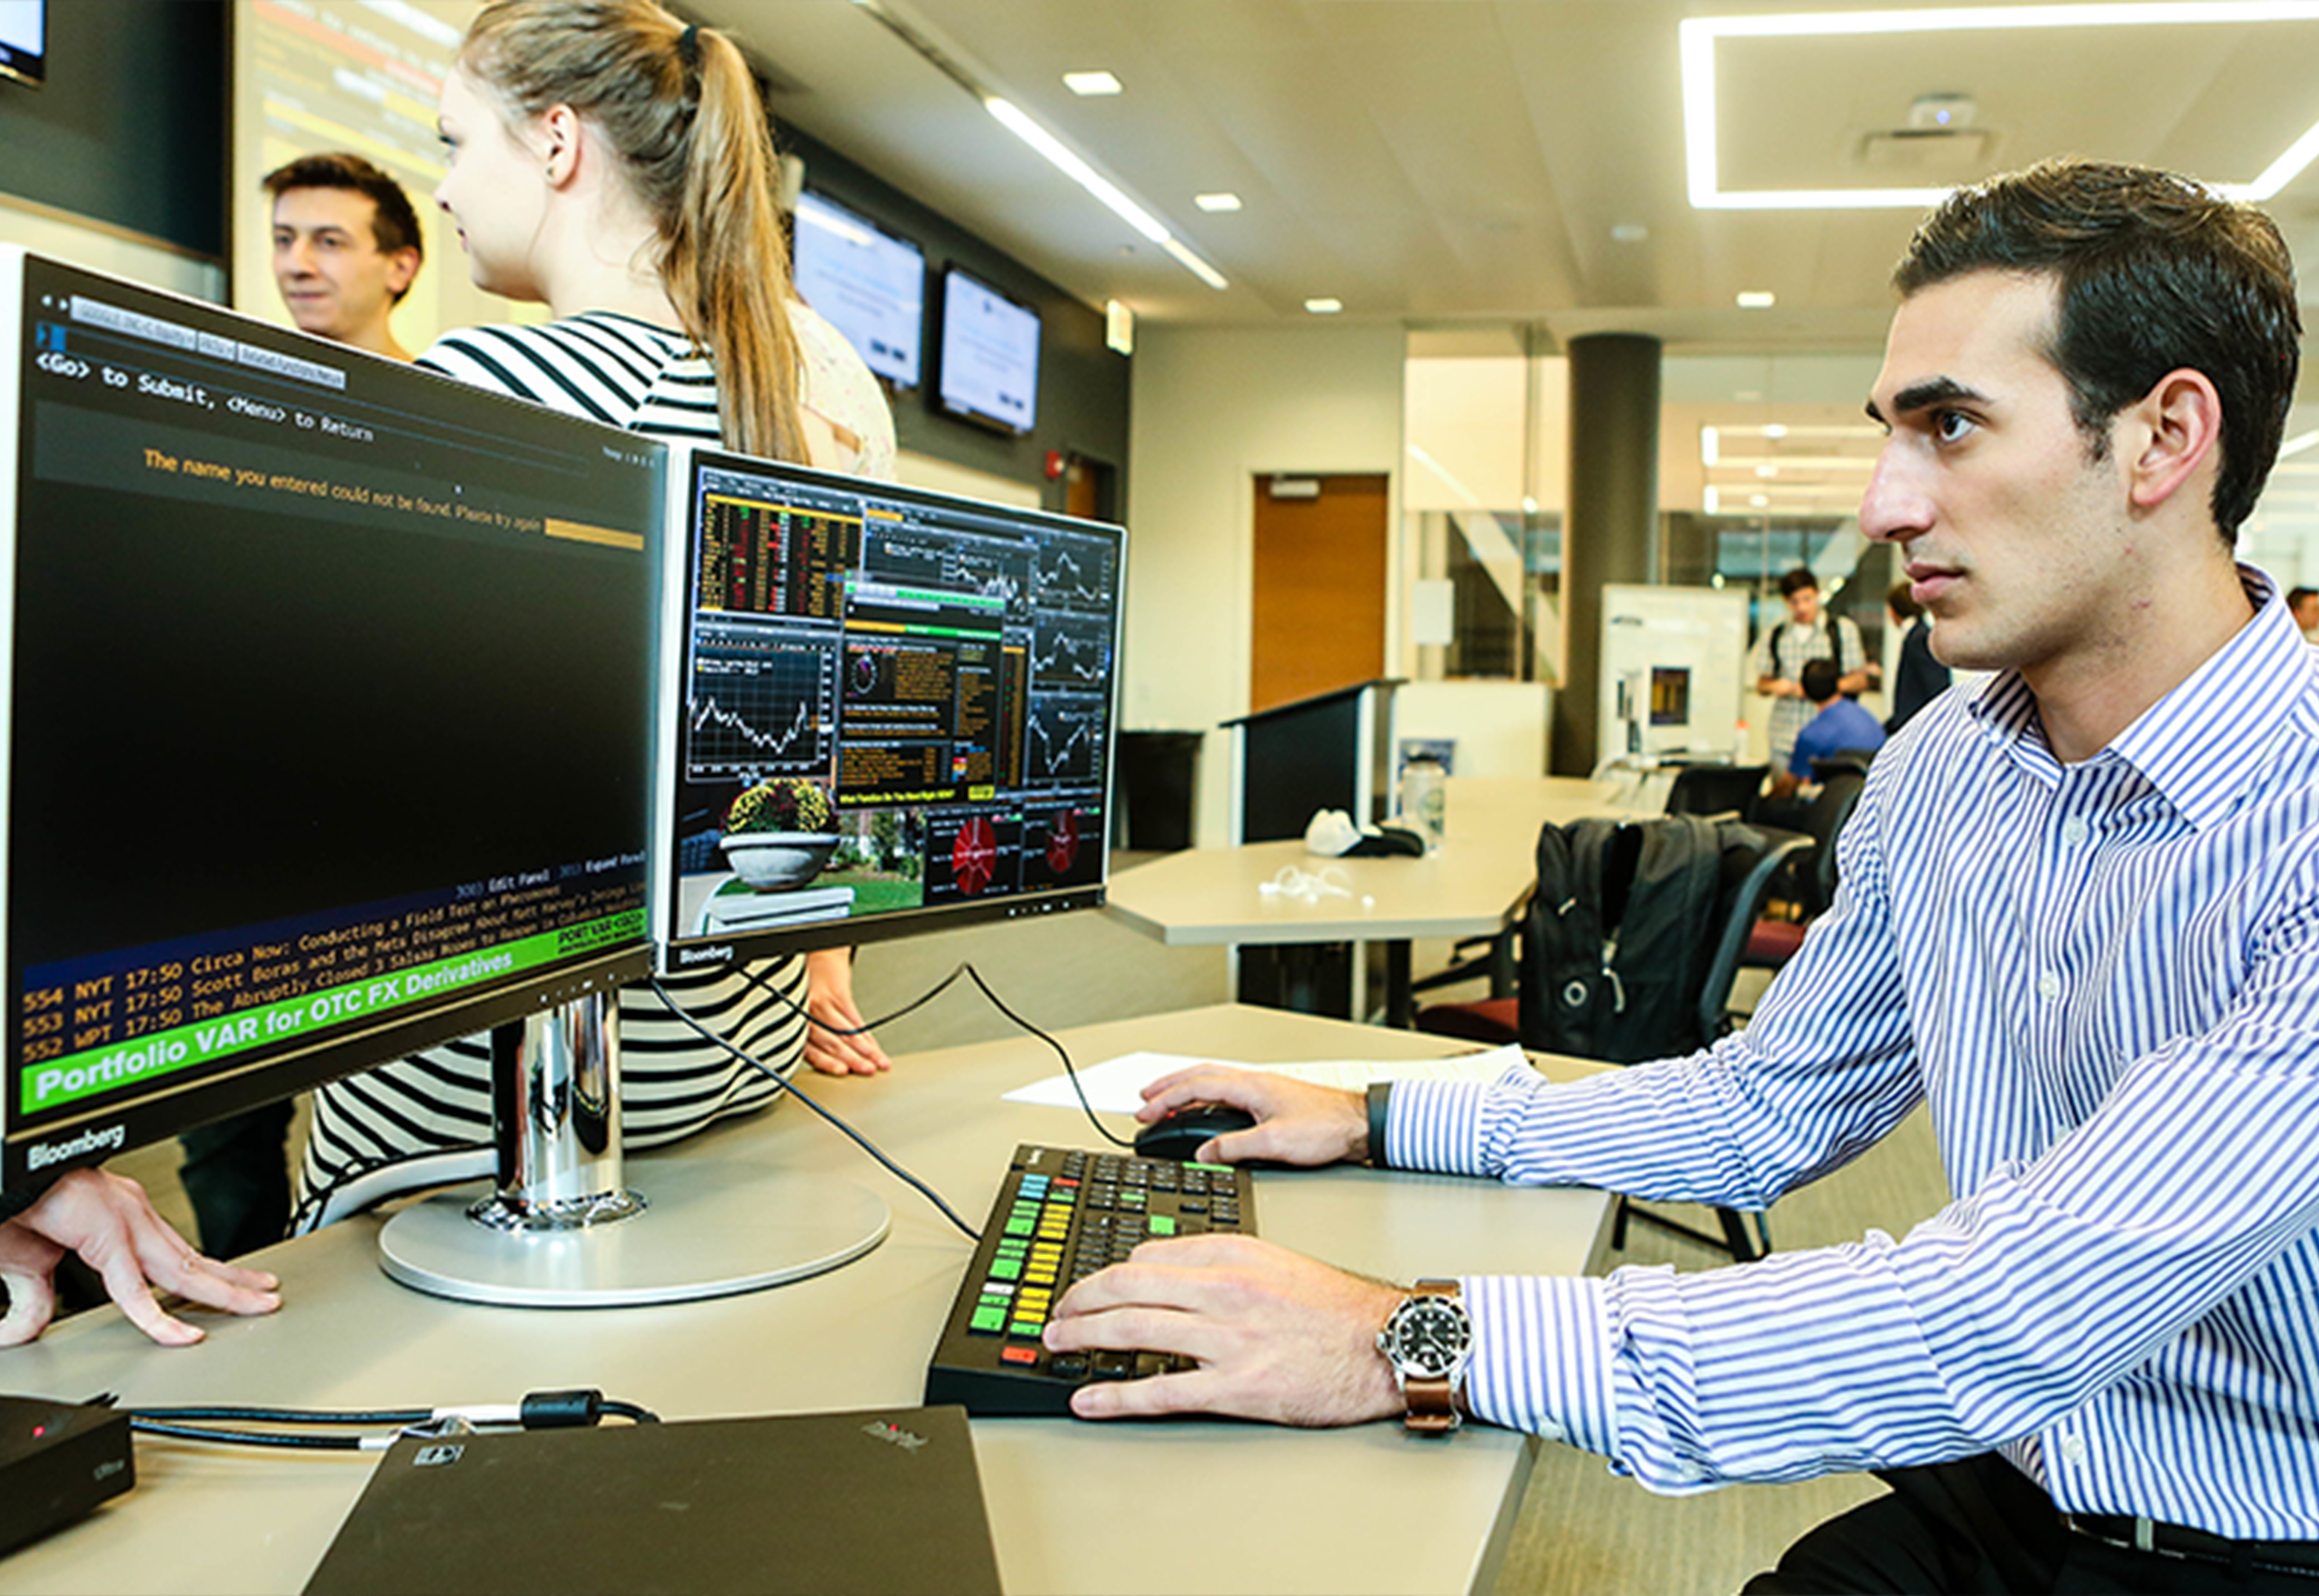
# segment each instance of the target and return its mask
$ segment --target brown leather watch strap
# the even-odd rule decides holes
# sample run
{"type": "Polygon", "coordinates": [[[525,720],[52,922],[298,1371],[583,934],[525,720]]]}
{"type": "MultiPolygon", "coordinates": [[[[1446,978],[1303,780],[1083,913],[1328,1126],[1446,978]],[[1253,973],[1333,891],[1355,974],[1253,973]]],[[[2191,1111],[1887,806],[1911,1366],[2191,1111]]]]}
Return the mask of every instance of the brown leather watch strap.
{"type": "MultiPolygon", "coordinates": [[[[1445,1435],[1459,1428],[1463,1415],[1462,1392],[1458,1383],[1449,1378],[1405,1377],[1402,1383],[1405,1406],[1404,1424],[1409,1432],[1423,1435],[1445,1435]]],[[[1412,1294],[1439,1296],[1461,1304],[1461,1289],[1457,1280],[1419,1280],[1412,1287],[1412,1294]]]]}

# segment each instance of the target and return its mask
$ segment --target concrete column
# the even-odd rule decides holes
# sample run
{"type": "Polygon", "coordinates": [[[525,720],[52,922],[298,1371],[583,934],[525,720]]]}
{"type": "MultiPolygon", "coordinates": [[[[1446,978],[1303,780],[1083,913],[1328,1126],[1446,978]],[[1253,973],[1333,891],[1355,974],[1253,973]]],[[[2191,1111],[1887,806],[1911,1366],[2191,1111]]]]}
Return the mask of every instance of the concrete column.
{"type": "Polygon", "coordinates": [[[1660,342],[1645,335],[1613,333],[1582,336],[1568,342],[1570,458],[1562,547],[1560,604],[1566,634],[1566,678],[1555,696],[1551,765],[1555,774],[1584,776],[1597,762],[1602,591],[1605,584],[1651,582],[1657,518],[1656,473],[1660,410],[1660,342]]]}

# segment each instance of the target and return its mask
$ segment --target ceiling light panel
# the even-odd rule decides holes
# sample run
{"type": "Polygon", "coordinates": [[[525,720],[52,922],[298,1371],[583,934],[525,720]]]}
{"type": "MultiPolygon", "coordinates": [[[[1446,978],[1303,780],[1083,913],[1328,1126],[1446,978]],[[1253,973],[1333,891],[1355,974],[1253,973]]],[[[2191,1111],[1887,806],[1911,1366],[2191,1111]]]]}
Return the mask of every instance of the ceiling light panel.
{"type": "Polygon", "coordinates": [[[1082,97],[1105,97],[1119,95],[1123,90],[1119,79],[1108,71],[1091,70],[1069,72],[1062,75],[1063,85],[1072,93],[1082,97]]]}
{"type": "Polygon", "coordinates": [[[1951,7],[1782,15],[1692,17],[1679,25],[1687,180],[1692,204],[1701,209],[1924,209],[1981,171],[1924,170],[1940,185],[1883,185],[1861,155],[1863,137],[1906,126],[1911,103],[1927,91],[1974,86],[1975,75],[2002,81],[2025,76],[2024,57],[2051,56],[2054,77],[2099,83],[2170,75],[2170,63],[2187,51],[2231,52],[2233,104],[2272,107],[2263,131],[2243,148],[2209,149],[2195,116],[2173,126],[2127,94],[2112,104],[2085,105],[2078,96],[2040,96],[2036,104],[1992,104],[1985,95],[1979,108],[1990,160],[2018,163],[2063,148],[2189,169],[2233,199],[2268,200],[2319,158],[2319,80],[2299,68],[2319,41],[2319,0],[2144,0],[2133,4],[1951,7]],[[1799,115],[1796,99],[1776,86],[1791,74],[1815,71],[1860,83],[1863,93],[1851,105],[1821,104],[1799,115]],[[2277,72],[2276,86],[2246,84],[2249,73],[2277,72]],[[1855,151],[1848,167],[1827,152],[1855,151]],[[1861,100],[1890,110],[1862,113],[1861,100]],[[2118,64],[2104,71],[2097,54],[2118,64]]]}

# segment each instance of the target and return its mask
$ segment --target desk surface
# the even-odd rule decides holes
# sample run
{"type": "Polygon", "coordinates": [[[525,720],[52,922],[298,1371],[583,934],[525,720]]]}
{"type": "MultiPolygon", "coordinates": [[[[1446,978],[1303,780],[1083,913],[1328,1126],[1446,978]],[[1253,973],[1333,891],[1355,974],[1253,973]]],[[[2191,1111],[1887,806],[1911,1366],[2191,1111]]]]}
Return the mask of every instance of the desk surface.
{"type": "Polygon", "coordinates": [[[1321,859],[1307,853],[1301,839],[1176,852],[1117,875],[1108,888],[1107,907],[1136,928],[1170,945],[1399,940],[1487,935],[1498,932],[1535,877],[1535,846],[1541,825],[1593,816],[1644,814],[1631,784],[1544,776],[1539,778],[1451,778],[1447,786],[1445,843],[1426,858],[1321,859]],[[1287,865],[1310,873],[1340,870],[1348,891],[1312,900],[1259,891],[1287,865]]]}
{"type": "MultiPolygon", "coordinates": [[[[554,1312],[485,1308],[432,1299],[394,1285],[375,1267],[376,1219],[359,1218],[262,1255],[284,1280],[285,1308],[267,1320],[205,1319],[210,1340],[188,1350],[154,1348],[111,1309],[74,1319],[31,1347],[0,1352],[0,1386],[75,1398],[113,1390],[126,1405],[245,1402],[338,1408],[510,1402],[527,1391],[591,1384],[672,1419],[916,1405],[934,1339],[971,1249],[921,1200],[794,1105],[657,1156],[725,1159],[738,1178],[769,1186],[785,1175],[853,1180],[888,1200],[893,1231],[871,1254],[831,1274],[752,1295],[666,1308],[554,1312]]],[[[1008,1591],[1455,1591],[1488,1588],[1522,1495],[1535,1443],[1504,1432],[1472,1429],[1444,1444],[1408,1438],[1391,1424],[1314,1433],[1194,1420],[1111,1428],[1066,1420],[977,1420],[973,1429],[1002,1578],[1008,1591]]],[[[138,1487],[80,1524],[0,1562],[0,1591],[293,1591],[300,1589],[366,1480],[374,1459],[347,1454],[292,1457],[140,1440],[138,1487]]],[[[1259,1173],[1259,1219],[1267,1238],[1389,1278],[1481,1272],[1576,1272],[1597,1260],[1609,1203],[1595,1192],[1519,1191],[1472,1180],[1340,1169],[1259,1173]]],[[[853,1121],[979,1224],[1015,1142],[1090,1145],[1095,1132],[1077,1113],[998,1102],[998,1093],[1054,1071],[1052,1053],[1029,1038],[905,1057],[889,1078],[818,1082],[817,1098],[853,1121]]],[[[1316,1057],[1424,1057],[1455,1050],[1437,1038],[1229,1005],[1067,1032],[1076,1062],[1089,1063],[1136,1048],[1272,1061],[1316,1057]]],[[[631,1182],[650,1195],[653,1156],[631,1159],[631,1182]]],[[[1548,1069],[1574,1076],[1593,1068],[1571,1060],[1548,1069]]]]}

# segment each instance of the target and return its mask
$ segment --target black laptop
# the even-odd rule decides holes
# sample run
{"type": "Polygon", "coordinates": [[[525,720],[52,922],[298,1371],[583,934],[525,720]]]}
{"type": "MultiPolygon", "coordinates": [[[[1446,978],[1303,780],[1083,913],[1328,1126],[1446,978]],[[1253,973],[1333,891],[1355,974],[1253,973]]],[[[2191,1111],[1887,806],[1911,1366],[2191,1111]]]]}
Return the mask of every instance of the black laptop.
{"type": "Polygon", "coordinates": [[[945,1407],[402,1439],[388,1452],[305,1589],[309,1596],[502,1596],[536,1591],[561,1596],[809,1592],[907,1593],[1001,1591],[964,1410],[945,1407]]]}

